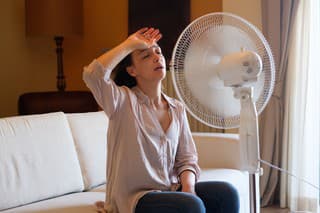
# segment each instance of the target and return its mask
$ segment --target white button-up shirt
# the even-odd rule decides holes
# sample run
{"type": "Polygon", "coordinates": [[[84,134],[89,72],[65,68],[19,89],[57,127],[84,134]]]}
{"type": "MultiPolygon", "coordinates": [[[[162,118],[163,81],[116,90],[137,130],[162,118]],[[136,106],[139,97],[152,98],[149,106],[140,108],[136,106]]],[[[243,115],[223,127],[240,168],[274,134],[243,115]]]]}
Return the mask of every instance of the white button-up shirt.
{"type": "Polygon", "coordinates": [[[200,170],[197,161],[198,159],[196,149],[189,126],[184,106],[178,101],[169,97],[162,93],[162,95],[169,104],[169,113],[171,118],[170,125],[166,131],[164,131],[155,115],[155,111],[150,105],[150,99],[137,87],[130,89],[124,86],[118,87],[110,77],[111,70],[106,69],[95,59],[90,65],[84,68],[83,79],[92,92],[97,102],[103,109],[109,118],[108,138],[107,147],[107,180],[105,209],[109,212],[131,213],[135,211],[135,207],[139,199],[148,192],[153,191],[169,191],[172,185],[177,183],[179,174],[186,170],[192,170],[198,178],[200,170]]]}

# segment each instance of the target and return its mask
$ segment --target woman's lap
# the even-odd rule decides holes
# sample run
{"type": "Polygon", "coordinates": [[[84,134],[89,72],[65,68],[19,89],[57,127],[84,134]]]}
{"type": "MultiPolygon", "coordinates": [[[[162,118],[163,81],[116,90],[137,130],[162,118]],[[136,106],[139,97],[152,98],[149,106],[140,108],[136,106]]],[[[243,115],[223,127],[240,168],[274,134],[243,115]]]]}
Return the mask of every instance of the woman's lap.
{"type": "Polygon", "coordinates": [[[135,213],[156,213],[160,212],[173,213],[194,213],[199,212],[204,213],[205,211],[204,206],[200,198],[189,193],[177,192],[150,192],[141,198],[138,203],[136,209],[135,213]]]}
{"type": "Polygon", "coordinates": [[[136,213],[156,213],[160,212],[173,213],[193,213],[226,212],[230,213],[239,211],[239,199],[238,194],[234,187],[230,184],[223,182],[208,181],[210,182],[200,182],[196,183],[195,189],[198,196],[188,193],[178,192],[152,192],[148,193],[140,199],[136,207],[136,213]]]}

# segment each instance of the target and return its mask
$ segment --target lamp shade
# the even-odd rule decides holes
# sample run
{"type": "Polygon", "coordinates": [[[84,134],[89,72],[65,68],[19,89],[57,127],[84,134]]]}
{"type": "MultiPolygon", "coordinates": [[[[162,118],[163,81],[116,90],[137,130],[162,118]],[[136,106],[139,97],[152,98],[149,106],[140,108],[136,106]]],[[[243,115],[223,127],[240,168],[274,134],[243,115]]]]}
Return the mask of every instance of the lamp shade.
{"type": "Polygon", "coordinates": [[[83,0],[25,0],[26,22],[26,36],[68,36],[81,35],[83,32],[83,0]]]}

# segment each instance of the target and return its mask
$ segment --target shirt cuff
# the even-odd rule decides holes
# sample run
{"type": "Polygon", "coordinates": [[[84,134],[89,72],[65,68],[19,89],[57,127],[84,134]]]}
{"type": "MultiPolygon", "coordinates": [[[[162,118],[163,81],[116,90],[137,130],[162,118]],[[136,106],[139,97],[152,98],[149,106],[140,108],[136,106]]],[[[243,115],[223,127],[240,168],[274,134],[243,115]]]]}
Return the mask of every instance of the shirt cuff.
{"type": "Polygon", "coordinates": [[[180,183],[180,175],[185,171],[190,171],[194,173],[195,175],[195,181],[197,182],[199,178],[200,174],[200,171],[198,171],[194,168],[191,166],[184,166],[180,168],[178,172],[178,179],[180,183]]]}

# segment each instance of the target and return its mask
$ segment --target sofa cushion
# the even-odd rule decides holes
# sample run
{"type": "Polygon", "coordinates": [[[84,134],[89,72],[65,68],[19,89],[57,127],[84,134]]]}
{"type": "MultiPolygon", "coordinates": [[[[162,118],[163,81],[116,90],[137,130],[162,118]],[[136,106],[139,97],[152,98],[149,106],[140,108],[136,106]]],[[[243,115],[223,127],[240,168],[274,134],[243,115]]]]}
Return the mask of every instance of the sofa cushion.
{"type": "Polygon", "coordinates": [[[32,202],[69,193],[83,190],[83,182],[81,172],[70,129],[65,114],[61,113],[53,113],[38,115],[20,116],[0,119],[0,210],[21,205],[32,202]]]}
{"type": "Polygon", "coordinates": [[[106,184],[102,184],[104,185],[100,185],[91,189],[90,188],[90,192],[106,192],[106,184]]]}
{"type": "Polygon", "coordinates": [[[70,194],[63,196],[42,201],[19,207],[1,212],[2,213],[59,213],[92,213],[96,212],[96,208],[94,204],[97,201],[103,201],[105,198],[105,192],[82,192],[70,194]]]}
{"type": "Polygon", "coordinates": [[[86,191],[98,185],[102,184],[106,182],[106,140],[108,124],[108,119],[106,115],[103,111],[98,112],[80,113],[67,114],[67,116],[74,139],[78,155],[83,177],[85,188],[86,191]]]}

